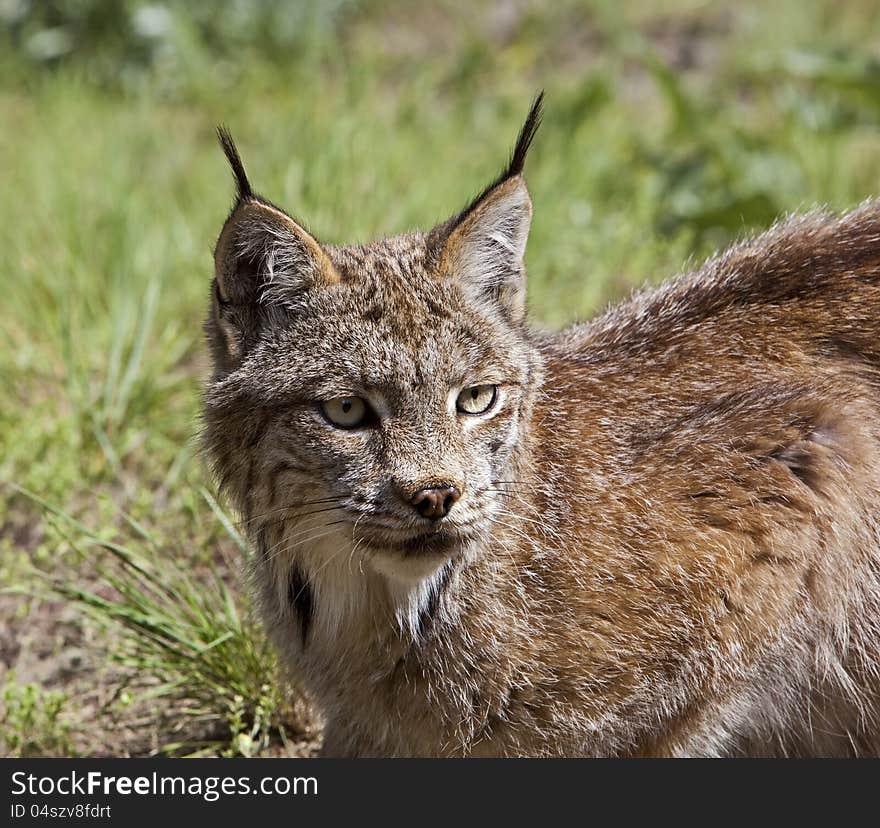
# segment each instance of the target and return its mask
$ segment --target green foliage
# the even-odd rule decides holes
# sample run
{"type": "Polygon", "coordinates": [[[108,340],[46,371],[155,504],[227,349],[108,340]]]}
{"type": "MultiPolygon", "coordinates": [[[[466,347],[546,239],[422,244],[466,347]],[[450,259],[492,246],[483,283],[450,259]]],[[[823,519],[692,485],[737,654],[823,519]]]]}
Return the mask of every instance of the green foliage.
{"type": "Polygon", "coordinates": [[[44,67],[71,66],[83,67],[95,78],[106,84],[134,83],[148,70],[170,77],[176,73],[205,69],[212,63],[244,55],[273,59],[292,54],[304,57],[341,18],[355,9],[354,0],[239,0],[223,3],[194,3],[181,0],[146,2],[139,0],[6,0],[0,4],[0,28],[10,51],[27,64],[44,67]]]}
{"type": "Polygon", "coordinates": [[[32,758],[48,756],[69,756],[72,752],[69,726],[64,722],[63,711],[68,700],[64,693],[56,690],[46,690],[33,683],[22,684],[16,683],[13,674],[8,677],[0,695],[2,706],[0,713],[0,745],[3,755],[14,758],[32,758]]]}

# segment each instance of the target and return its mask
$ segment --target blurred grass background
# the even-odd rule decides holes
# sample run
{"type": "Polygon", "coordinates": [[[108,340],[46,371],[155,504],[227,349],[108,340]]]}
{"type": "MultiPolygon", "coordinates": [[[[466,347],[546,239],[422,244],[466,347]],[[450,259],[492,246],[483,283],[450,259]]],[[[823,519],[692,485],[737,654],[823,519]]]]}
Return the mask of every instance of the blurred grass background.
{"type": "Polygon", "coordinates": [[[238,572],[244,551],[232,517],[215,500],[195,443],[201,379],[207,369],[200,327],[211,277],[211,249],[231,201],[231,180],[212,133],[219,121],[230,125],[257,189],[301,218],[325,241],[353,241],[434,224],[464,204],[501,167],[534,92],[547,89],[547,115],[526,169],[536,215],[527,256],[532,317],[552,327],[586,316],[645,282],[656,282],[782,214],[820,203],[843,209],[880,190],[880,12],[872,0],[603,2],[332,0],[238,0],[208,4],[98,0],[0,0],[0,279],[0,751],[20,755],[182,752],[307,752],[316,737],[310,717],[278,691],[273,659],[250,620],[238,572]]]}

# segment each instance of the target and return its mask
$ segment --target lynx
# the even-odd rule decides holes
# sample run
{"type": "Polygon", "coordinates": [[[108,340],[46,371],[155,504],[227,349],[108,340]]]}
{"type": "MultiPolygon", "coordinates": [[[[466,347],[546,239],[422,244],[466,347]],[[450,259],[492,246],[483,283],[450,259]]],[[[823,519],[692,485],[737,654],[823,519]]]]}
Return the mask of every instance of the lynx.
{"type": "Polygon", "coordinates": [[[219,483],[241,515],[253,548],[252,578],[261,616],[281,655],[326,719],[323,753],[341,756],[719,756],[878,755],[880,739],[880,202],[870,202],[840,218],[819,212],[782,222],[757,238],[736,245],[698,269],[559,333],[542,333],[526,323],[524,254],[532,209],[522,169],[541,116],[540,96],[531,109],[506,169],[461,212],[433,229],[356,246],[324,245],[298,221],[253,191],[228,131],[218,133],[237,182],[237,199],[216,244],[213,292],[206,328],[215,366],[204,399],[205,440],[219,483]]]}

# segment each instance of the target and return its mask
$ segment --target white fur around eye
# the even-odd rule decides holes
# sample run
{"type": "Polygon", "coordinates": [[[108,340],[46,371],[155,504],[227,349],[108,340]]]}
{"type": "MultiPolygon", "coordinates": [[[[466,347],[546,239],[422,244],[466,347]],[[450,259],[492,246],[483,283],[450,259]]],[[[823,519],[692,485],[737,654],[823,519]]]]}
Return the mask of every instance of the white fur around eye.
{"type": "Polygon", "coordinates": [[[472,415],[477,415],[485,413],[491,409],[497,398],[497,385],[479,385],[466,388],[460,392],[456,401],[456,407],[459,412],[472,415]]]}
{"type": "Polygon", "coordinates": [[[364,400],[358,397],[339,397],[321,403],[321,409],[324,415],[332,424],[342,428],[355,428],[365,420],[367,412],[367,406],[364,400]]]}

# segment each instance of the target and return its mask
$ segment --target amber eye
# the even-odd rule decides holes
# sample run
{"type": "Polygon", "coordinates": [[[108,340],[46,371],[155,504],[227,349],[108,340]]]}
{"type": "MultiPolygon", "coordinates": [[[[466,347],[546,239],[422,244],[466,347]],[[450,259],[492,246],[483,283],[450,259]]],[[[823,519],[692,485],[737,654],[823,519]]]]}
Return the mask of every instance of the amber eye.
{"type": "Polygon", "coordinates": [[[458,396],[456,403],[457,410],[462,413],[474,415],[486,413],[495,403],[497,396],[497,385],[479,385],[463,389],[458,396]]]}
{"type": "Polygon", "coordinates": [[[365,422],[369,410],[365,401],[358,397],[341,397],[323,402],[320,407],[323,414],[328,421],[339,428],[348,429],[356,428],[365,422]]]}

